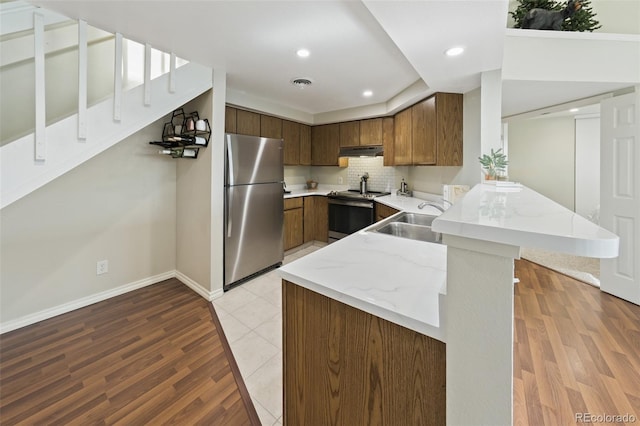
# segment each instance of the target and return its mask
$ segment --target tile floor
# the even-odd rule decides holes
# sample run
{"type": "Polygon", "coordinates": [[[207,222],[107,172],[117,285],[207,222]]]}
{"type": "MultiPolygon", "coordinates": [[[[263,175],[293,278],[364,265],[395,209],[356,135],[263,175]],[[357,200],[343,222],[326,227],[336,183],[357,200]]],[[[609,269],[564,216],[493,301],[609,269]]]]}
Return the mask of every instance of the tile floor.
{"type": "MultiPolygon", "coordinates": [[[[259,417],[264,426],[282,425],[282,319],[281,280],[276,269],[245,283],[227,292],[221,297],[212,302],[219,318],[259,417]]],[[[285,256],[284,265],[323,247],[318,243],[303,248],[285,256]]]]}

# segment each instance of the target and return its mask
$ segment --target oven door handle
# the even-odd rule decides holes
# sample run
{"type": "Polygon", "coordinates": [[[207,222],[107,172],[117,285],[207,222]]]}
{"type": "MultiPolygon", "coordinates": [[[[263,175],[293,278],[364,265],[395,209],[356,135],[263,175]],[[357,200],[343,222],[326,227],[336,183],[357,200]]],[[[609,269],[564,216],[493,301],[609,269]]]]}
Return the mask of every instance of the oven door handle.
{"type": "Polygon", "coordinates": [[[341,205],[353,207],[357,207],[373,209],[374,207],[374,201],[370,201],[344,200],[338,199],[328,198],[328,204],[341,205]]]}

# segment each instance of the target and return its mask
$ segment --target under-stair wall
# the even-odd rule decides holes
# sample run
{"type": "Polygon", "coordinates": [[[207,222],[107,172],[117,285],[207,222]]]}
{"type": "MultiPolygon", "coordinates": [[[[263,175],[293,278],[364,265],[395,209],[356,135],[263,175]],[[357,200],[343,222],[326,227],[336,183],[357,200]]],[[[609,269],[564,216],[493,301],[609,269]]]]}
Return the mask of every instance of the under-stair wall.
{"type": "Polygon", "coordinates": [[[172,77],[168,74],[149,80],[146,92],[144,85],[122,92],[120,120],[114,120],[114,96],[86,108],[86,138],[78,139],[78,115],[74,114],[45,128],[46,156],[44,161],[35,161],[33,133],[0,147],[2,204],[0,214],[0,334],[176,276],[177,170],[179,161],[158,153],[158,148],[147,143],[160,137],[164,122],[168,121],[172,110],[211,88],[212,70],[190,63],[175,69],[172,77]],[[97,262],[108,261],[106,274],[97,274],[97,262]],[[150,102],[145,106],[145,91],[150,102]]]}
{"type": "MultiPolygon", "coordinates": [[[[5,207],[63,174],[160,118],[211,88],[212,69],[190,62],[176,69],[176,57],[172,54],[169,72],[151,80],[151,46],[145,46],[142,60],[144,64],[144,84],[125,90],[125,83],[123,61],[123,49],[126,45],[121,35],[116,34],[113,80],[114,89],[110,97],[92,106],[88,106],[87,24],[80,22],[78,26],[78,60],[76,113],[52,124],[46,125],[45,91],[46,69],[43,63],[45,46],[53,44],[51,40],[45,40],[43,33],[45,19],[38,20],[37,16],[43,15],[42,9],[24,7],[19,15],[29,14],[33,16],[33,48],[35,59],[35,109],[29,112],[35,116],[35,131],[0,147],[0,209],[5,207]]],[[[75,84],[63,80],[60,85],[75,84]]],[[[55,18],[54,22],[59,25],[60,18],[55,18]]],[[[24,31],[24,26],[15,28],[24,31]]]]}

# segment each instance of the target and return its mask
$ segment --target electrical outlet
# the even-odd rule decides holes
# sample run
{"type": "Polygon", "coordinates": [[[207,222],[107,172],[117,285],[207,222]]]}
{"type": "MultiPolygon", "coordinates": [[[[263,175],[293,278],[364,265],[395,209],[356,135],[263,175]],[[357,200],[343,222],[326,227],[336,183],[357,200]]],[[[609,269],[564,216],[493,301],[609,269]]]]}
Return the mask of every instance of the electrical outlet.
{"type": "Polygon", "coordinates": [[[343,178],[344,177],[340,176],[338,178],[338,184],[343,184],[343,178]]]}
{"type": "Polygon", "coordinates": [[[96,270],[98,275],[104,274],[108,272],[108,260],[102,260],[97,262],[97,268],[96,270]]]}

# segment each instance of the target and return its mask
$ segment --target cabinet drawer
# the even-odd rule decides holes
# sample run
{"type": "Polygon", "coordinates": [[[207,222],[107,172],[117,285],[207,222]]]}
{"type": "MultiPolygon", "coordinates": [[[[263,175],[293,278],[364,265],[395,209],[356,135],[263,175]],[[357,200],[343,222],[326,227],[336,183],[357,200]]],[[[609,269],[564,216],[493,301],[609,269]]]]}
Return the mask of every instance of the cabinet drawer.
{"type": "Polygon", "coordinates": [[[297,198],[292,198],[284,199],[284,210],[288,210],[298,208],[302,208],[303,206],[303,198],[301,197],[295,197],[297,198]]]}

